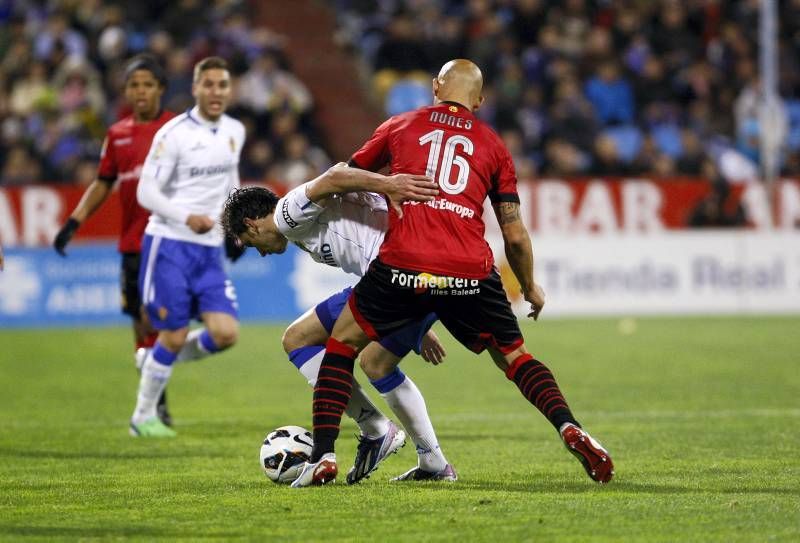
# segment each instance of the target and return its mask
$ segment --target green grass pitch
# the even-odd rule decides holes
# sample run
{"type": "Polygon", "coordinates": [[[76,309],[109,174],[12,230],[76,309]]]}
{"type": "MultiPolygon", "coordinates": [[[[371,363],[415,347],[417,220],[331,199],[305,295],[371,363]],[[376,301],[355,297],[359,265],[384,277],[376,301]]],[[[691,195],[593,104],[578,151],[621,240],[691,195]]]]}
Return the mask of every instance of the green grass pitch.
{"type": "MultiPolygon", "coordinates": [[[[609,486],[592,483],[543,417],[528,404],[485,355],[476,358],[440,331],[450,351],[446,364],[433,368],[415,356],[402,364],[424,393],[443,448],[461,476],[457,484],[386,482],[416,463],[413,445],[408,445],[361,485],[295,490],[268,482],[258,467],[258,449],[266,432],[285,423],[310,427],[310,389],[280,352],[280,326],[245,325],[239,344],[231,351],[206,361],[177,366],[168,392],[179,438],[157,441],[129,438],[126,424],[133,406],[136,382],[129,329],[0,331],[0,540],[106,540],[403,541],[799,541],[800,532],[800,317],[638,319],[634,333],[621,333],[617,319],[547,321],[538,322],[524,324],[528,347],[554,371],[576,416],[612,453],[618,472],[609,486]]],[[[356,426],[346,419],[337,449],[341,470],[347,471],[354,455],[356,426]]]]}

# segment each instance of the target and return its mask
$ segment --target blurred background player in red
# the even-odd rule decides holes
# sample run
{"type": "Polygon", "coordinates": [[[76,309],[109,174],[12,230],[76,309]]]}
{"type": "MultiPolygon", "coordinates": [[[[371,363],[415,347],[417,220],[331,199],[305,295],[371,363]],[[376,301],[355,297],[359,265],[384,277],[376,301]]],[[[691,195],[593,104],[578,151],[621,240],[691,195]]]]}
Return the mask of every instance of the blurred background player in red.
{"type": "MultiPolygon", "coordinates": [[[[135,357],[138,370],[158,336],[141,310],[141,300],[138,288],[138,280],[142,238],[150,213],[139,205],[136,195],[141,169],[157,131],[175,115],[161,109],[161,99],[167,84],[164,70],[152,56],[140,55],[131,60],[126,67],[124,94],[132,113],[110,126],[104,142],[96,178],[87,189],[80,201],[54,239],[54,248],[61,256],[66,256],[65,248],[82,223],[99,209],[112,193],[114,186],[118,181],[122,223],[118,249],[122,256],[120,280],[122,312],[131,316],[135,340],[135,357]]],[[[166,395],[159,398],[158,415],[164,424],[171,425],[171,419],[167,409],[166,395]]]]}
{"type": "Polygon", "coordinates": [[[472,114],[483,103],[481,71],[471,60],[459,59],[446,63],[432,83],[435,104],[392,117],[377,128],[371,138],[353,155],[349,165],[373,171],[389,166],[392,173],[424,174],[439,182],[440,194],[434,201],[405,203],[402,216],[391,210],[388,229],[379,253],[353,291],[328,340],[315,387],[312,407],[314,446],[312,455],[292,487],[326,484],[338,474],[334,447],[344,406],[349,399],[355,357],[370,340],[379,340],[427,313],[435,312],[446,329],[463,345],[477,354],[487,349],[495,363],[557,430],[566,448],[576,456],[592,479],[605,484],[614,476],[610,454],[583,429],[573,415],[551,371],[529,353],[494,264],[492,252],[484,237],[483,205],[487,195],[493,205],[505,243],[505,254],[526,299],[531,305],[528,316],[536,319],[544,304],[544,292],[534,280],[532,244],[521,218],[516,175],[511,155],[499,136],[472,114]]]}

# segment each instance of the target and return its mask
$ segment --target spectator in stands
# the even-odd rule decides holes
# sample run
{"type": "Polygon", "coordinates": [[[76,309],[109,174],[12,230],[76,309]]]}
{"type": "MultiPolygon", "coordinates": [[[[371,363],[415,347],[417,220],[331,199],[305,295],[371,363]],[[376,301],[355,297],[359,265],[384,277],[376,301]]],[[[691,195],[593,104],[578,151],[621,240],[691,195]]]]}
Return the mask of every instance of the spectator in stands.
{"type": "Polygon", "coordinates": [[[44,106],[54,107],[56,103],[55,91],[48,81],[46,66],[42,62],[36,61],[29,65],[26,75],[18,78],[12,85],[8,107],[12,114],[22,117],[32,114],[37,107],[44,106]]]}
{"type": "MultiPolygon", "coordinates": [[[[672,172],[694,174],[706,153],[697,140],[707,141],[718,135],[736,140],[733,111],[734,101],[757,71],[757,2],[589,2],[585,0],[515,0],[510,2],[438,0],[433,9],[430,2],[401,0],[375,3],[372,9],[359,2],[339,2],[337,11],[351,33],[359,30],[374,40],[381,30],[403,28],[403,21],[451,20],[453,30],[462,22],[465,55],[477,60],[484,71],[486,100],[478,115],[501,131],[511,126],[522,130],[526,145],[541,149],[537,160],[544,171],[586,171],[579,158],[609,147],[607,143],[594,144],[603,127],[623,125],[642,135],[644,143],[628,168],[643,173],[672,172]],[[542,90],[539,104],[524,90],[537,85],[542,90]],[[649,150],[647,139],[653,129],[658,133],[649,150]],[[521,80],[514,65],[521,68],[521,80]]],[[[780,49],[799,52],[800,17],[793,12],[798,0],[780,3],[780,49]]],[[[781,84],[786,93],[796,95],[800,86],[800,64],[789,54],[782,56],[781,84]]],[[[425,58],[411,35],[395,53],[413,56],[421,69],[425,58]]],[[[725,151],[726,163],[742,163],[742,155],[725,151]]],[[[420,23],[417,30],[430,40],[428,25],[420,23]]],[[[587,170],[607,169],[599,159],[587,170]]],[[[385,67],[383,59],[380,65],[372,64],[376,74],[385,67]]],[[[393,36],[382,43],[397,44],[393,36]]],[[[353,36],[350,43],[360,43],[359,36],[353,36]]]]}
{"type": "Polygon", "coordinates": [[[243,154],[242,161],[240,165],[240,175],[243,180],[248,181],[258,181],[267,179],[267,175],[274,161],[274,152],[272,147],[269,142],[263,139],[259,139],[254,141],[247,146],[243,154]]]}
{"type": "Polygon", "coordinates": [[[256,113],[261,114],[266,112],[287,111],[303,114],[309,111],[312,106],[312,98],[310,93],[303,83],[295,76],[279,67],[277,59],[271,53],[258,56],[248,70],[239,80],[237,91],[237,103],[246,106],[256,113]]]}
{"type": "MultiPolygon", "coordinates": [[[[3,183],[24,183],[40,181],[80,182],[84,175],[86,161],[96,162],[106,126],[129,113],[126,107],[114,98],[122,94],[124,57],[147,50],[166,64],[171,84],[162,101],[169,108],[181,112],[194,102],[190,93],[192,63],[200,57],[223,53],[238,70],[233,77],[248,71],[250,61],[266,55],[279,59],[280,78],[265,106],[266,112],[261,118],[250,109],[251,103],[237,110],[237,116],[267,141],[275,141],[279,150],[294,133],[302,133],[316,142],[313,120],[309,114],[312,104],[310,93],[290,71],[280,53],[285,40],[266,29],[252,27],[249,9],[261,9],[240,1],[208,3],[197,1],[126,3],[124,11],[119,3],[108,0],[92,0],[84,2],[45,2],[32,9],[27,3],[11,2],[0,14],[0,168],[3,183]],[[270,133],[273,127],[279,130],[278,134],[270,133]],[[279,120],[272,124],[270,115],[279,120]]],[[[268,145],[253,148],[254,172],[260,172],[259,177],[272,165],[272,158],[263,158],[268,145]]]]}
{"type": "Polygon", "coordinates": [[[430,82],[429,66],[426,51],[415,29],[413,20],[408,16],[401,14],[393,19],[387,28],[388,34],[386,38],[377,50],[375,58],[375,73],[373,77],[373,83],[380,102],[382,102],[392,85],[400,79],[406,77],[416,78],[430,82]]]}
{"type": "Polygon", "coordinates": [[[35,156],[28,148],[23,145],[17,145],[9,150],[6,154],[0,173],[0,186],[17,185],[30,183],[39,180],[41,173],[41,168],[38,161],[35,156]]]}
{"type": "Polygon", "coordinates": [[[614,60],[606,60],[598,66],[594,77],[588,80],[585,87],[585,94],[595,109],[598,118],[604,125],[627,124],[634,121],[634,105],[633,93],[630,85],[620,72],[619,65],[614,60]]]}

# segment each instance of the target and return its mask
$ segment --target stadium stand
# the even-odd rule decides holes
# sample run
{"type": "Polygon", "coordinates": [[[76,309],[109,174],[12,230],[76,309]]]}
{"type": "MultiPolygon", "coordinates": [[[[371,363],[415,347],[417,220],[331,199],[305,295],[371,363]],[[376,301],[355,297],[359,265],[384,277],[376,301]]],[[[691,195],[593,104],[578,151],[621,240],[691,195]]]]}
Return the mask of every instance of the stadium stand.
{"type": "Polygon", "coordinates": [[[266,28],[253,25],[252,6],[248,2],[233,0],[209,3],[197,1],[127,3],[124,12],[119,3],[108,0],[96,0],[85,2],[3,2],[0,16],[0,186],[44,182],[89,184],[94,177],[105,128],[126,113],[121,96],[123,68],[128,57],[146,51],[156,56],[166,68],[169,82],[163,102],[168,109],[181,112],[191,104],[191,70],[196,60],[215,53],[229,60],[238,92],[230,113],[243,121],[248,130],[248,143],[243,155],[242,178],[252,180],[273,179],[290,185],[310,178],[330,164],[314,122],[314,102],[308,88],[289,70],[282,37],[266,28]]]}
{"type": "MultiPolygon", "coordinates": [[[[487,101],[479,114],[507,138],[521,138],[518,160],[525,160],[524,170],[547,175],[598,174],[699,175],[700,161],[718,158],[720,144],[749,162],[758,163],[758,119],[752,106],[757,95],[757,2],[586,0],[405,0],[331,0],[337,12],[340,38],[372,68],[373,89],[379,99],[418,79],[420,70],[432,76],[448,58],[467,57],[476,61],[484,71],[487,101]]],[[[800,91],[800,21],[796,1],[780,2],[780,93],[785,101],[788,136],[782,174],[799,175],[800,127],[797,104],[800,91]]],[[[385,103],[396,113],[396,99],[385,103]]]]}

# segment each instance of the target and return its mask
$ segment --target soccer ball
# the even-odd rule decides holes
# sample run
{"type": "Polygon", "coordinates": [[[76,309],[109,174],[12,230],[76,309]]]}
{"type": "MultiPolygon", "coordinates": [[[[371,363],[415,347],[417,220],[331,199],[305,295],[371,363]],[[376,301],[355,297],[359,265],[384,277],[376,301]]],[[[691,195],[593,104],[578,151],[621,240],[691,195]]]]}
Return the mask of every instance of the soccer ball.
{"type": "Polygon", "coordinates": [[[313,442],[312,434],[307,430],[298,426],[283,426],[269,433],[264,440],[260,450],[260,464],[266,476],[274,482],[287,484],[292,482],[299,476],[302,466],[311,457],[313,442]]]}

